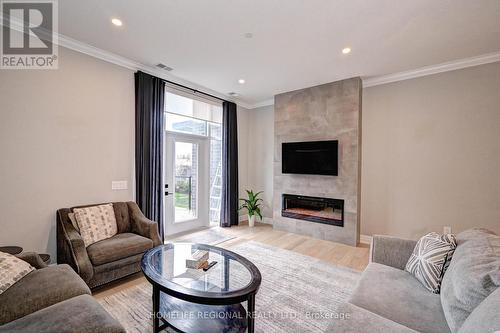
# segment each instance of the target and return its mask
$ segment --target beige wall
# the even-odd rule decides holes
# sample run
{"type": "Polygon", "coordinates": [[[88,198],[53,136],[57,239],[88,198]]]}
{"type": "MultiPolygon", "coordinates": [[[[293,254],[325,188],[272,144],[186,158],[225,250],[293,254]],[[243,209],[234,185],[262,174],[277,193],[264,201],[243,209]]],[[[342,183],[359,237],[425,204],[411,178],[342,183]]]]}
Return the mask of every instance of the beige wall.
{"type": "MultiPolygon", "coordinates": [[[[442,231],[442,226],[449,225],[456,232],[472,226],[483,226],[500,232],[500,132],[500,63],[497,63],[364,89],[363,97],[361,234],[381,233],[414,238],[429,230],[442,231]]],[[[0,244],[22,245],[26,250],[47,252],[55,256],[55,209],[62,207],[95,202],[133,200],[134,128],[134,91],[133,72],[88,56],[61,48],[59,70],[14,71],[0,70],[0,244]],[[129,190],[111,191],[111,180],[128,180],[129,190]]],[[[274,107],[270,106],[251,110],[238,107],[239,169],[240,195],[248,188],[264,191],[265,216],[271,216],[274,107]]]]}
{"type": "Polygon", "coordinates": [[[263,217],[272,218],[273,192],[273,153],[274,131],[274,106],[266,106],[259,108],[253,109],[249,111],[248,124],[248,160],[249,164],[248,173],[248,188],[257,191],[263,191],[261,196],[264,202],[262,211],[263,217]]]}
{"type": "MultiPolygon", "coordinates": [[[[134,199],[134,72],[70,50],[60,48],[59,70],[48,71],[0,70],[0,212],[0,245],[21,245],[26,250],[50,253],[56,259],[56,245],[55,212],[59,208],[82,204],[134,199]],[[112,180],[128,180],[128,190],[111,190],[112,180]]],[[[248,110],[238,106],[239,166],[240,196],[248,187],[248,110]]]]}
{"type": "MultiPolygon", "coordinates": [[[[249,110],[238,105],[237,110],[238,152],[238,172],[239,198],[244,197],[245,193],[245,190],[248,186],[248,124],[249,110]]],[[[238,213],[243,217],[247,213],[243,210],[238,213]]]]}
{"type": "Polygon", "coordinates": [[[21,245],[28,251],[49,252],[55,260],[55,212],[57,208],[80,204],[128,200],[133,200],[134,128],[134,72],[60,47],[59,70],[0,70],[0,245],[21,245]],[[111,191],[111,180],[128,180],[129,190],[111,191]]]}
{"type": "MultiPolygon", "coordinates": [[[[387,234],[410,238],[416,238],[429,231],[443,232],[443,226],[451,226],[454,233],[476,225],[500,231],[500,62],[481,66],[368,88],[363,90],[361,209],[361,235],[387,234]]],[[[248,163],[248,183],[251,188],[265,191],[272,199],[272,169],[268,162],[268,156],[272,158],[273,148],[267,139],[273,132],[274,106],[248,110],[247,118],[249,129],[250,145],[248,163]]]]}
{"type": "Polygon", "coordinates": [[[432,231],[443,232],[443,226],[451,226],[454,233],[474,226],[490,228],[500,233],[500,62],[365,89],[363,97],[361,234],[388,234],[405,237],[416,238],[426,232],[432,231]]]}
{"type": "MultiPolygon", "coordinates": [[[[262,198],[264,202],[262,213],[265,218],[264,222],[270,222],[272,217],[273,174],[272,171],[273,165],[274,115],[274,106],[270,106],[248,110],[238,105],[238,130],[239,170],[239,197],[247,197],[246,190],[263,191],[262,198]]],[[[240,220],[246,220],[246,210],[240,211],[240,220]]]]}

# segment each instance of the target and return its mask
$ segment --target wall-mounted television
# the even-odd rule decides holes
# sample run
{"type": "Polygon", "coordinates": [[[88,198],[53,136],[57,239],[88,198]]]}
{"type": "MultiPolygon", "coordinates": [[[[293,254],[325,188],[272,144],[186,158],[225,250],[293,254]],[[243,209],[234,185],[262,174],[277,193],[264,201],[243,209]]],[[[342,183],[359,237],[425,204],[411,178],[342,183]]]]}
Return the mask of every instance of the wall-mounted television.
{"type": "Polygon", "coordinates": [[[282,143],[282,173],[287,174],[299,174],[322,175],[338,176],[338,140],[332,140],[330,141],[291,142],[282,143]]]}

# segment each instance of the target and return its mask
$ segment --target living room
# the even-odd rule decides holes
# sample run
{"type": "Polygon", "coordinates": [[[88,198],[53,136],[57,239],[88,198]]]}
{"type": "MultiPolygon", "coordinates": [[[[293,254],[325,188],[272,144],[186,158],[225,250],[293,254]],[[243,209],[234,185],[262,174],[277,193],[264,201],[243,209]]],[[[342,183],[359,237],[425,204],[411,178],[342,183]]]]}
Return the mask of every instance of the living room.
{"type": "Polygon", "coordinates": [[[500,60],[500,2],[495,0],[459,1],[289,1],[105,1],[47,0],[39,1],[1,1],[2,31],[0,78],[0,207],[2,211],[0,239],[0,332],[499,332],[500,280],[500,60]]]}

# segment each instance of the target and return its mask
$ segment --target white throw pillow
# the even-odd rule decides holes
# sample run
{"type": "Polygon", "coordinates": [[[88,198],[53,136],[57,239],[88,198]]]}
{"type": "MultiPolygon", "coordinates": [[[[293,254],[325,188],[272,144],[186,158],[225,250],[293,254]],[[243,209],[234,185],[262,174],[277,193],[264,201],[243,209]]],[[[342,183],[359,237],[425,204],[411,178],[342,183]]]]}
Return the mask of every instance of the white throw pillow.
{"type": "Polygon", "coordinates": [[[410,273],[416,278],[430,291],[434,293],[439,293],[442,280],[445,272],[448,267],[456,247],[456,241],[455,236],[451,234],[441,235],[431,232],[420,239],[417,243],[412,254],[409,259],[406,265],[405,270],[410,273]]]}
{"type": "Polygon", "coordinates": [[[4,292],[18,281],[35,269],[31,265],[24,261],[10,254],[0,252],[0,295],[4,292]]]}
{"type": "Polygon", "coordinates": [[[77,208],[73,209],[80,233],[86,247],[101,240],[109,238],[117,234],[117,226],[114,211],[112,204],[103,205],[81,208],[77,208]]]}

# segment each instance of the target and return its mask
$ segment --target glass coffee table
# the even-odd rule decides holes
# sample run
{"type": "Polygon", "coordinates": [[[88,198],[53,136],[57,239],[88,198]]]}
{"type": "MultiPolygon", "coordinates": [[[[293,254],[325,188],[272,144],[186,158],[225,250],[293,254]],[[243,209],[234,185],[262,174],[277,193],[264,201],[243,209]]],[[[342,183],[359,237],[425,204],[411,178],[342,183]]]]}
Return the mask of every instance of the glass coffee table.
{"type": "Polygon", "coordinates": [[[257,267],[247,259],[233,252],[217,247],[203,244],[183,243],[169,243],[149,250],[143,255],[141,262],[141,268],[146,278],[153,286],[153,332],[158,332],[169,327],[181,332],[235,332],[254,331],[255,296],[261,283],[261,274],[257,267]],[[215,260],[216,264],[207,270],[186,268],[186,260],[197,250],[204,250],[209,252],[209,263],[215,260]],[[242,302],[247,302],[247,310],[243,306],[242,302]]]}

